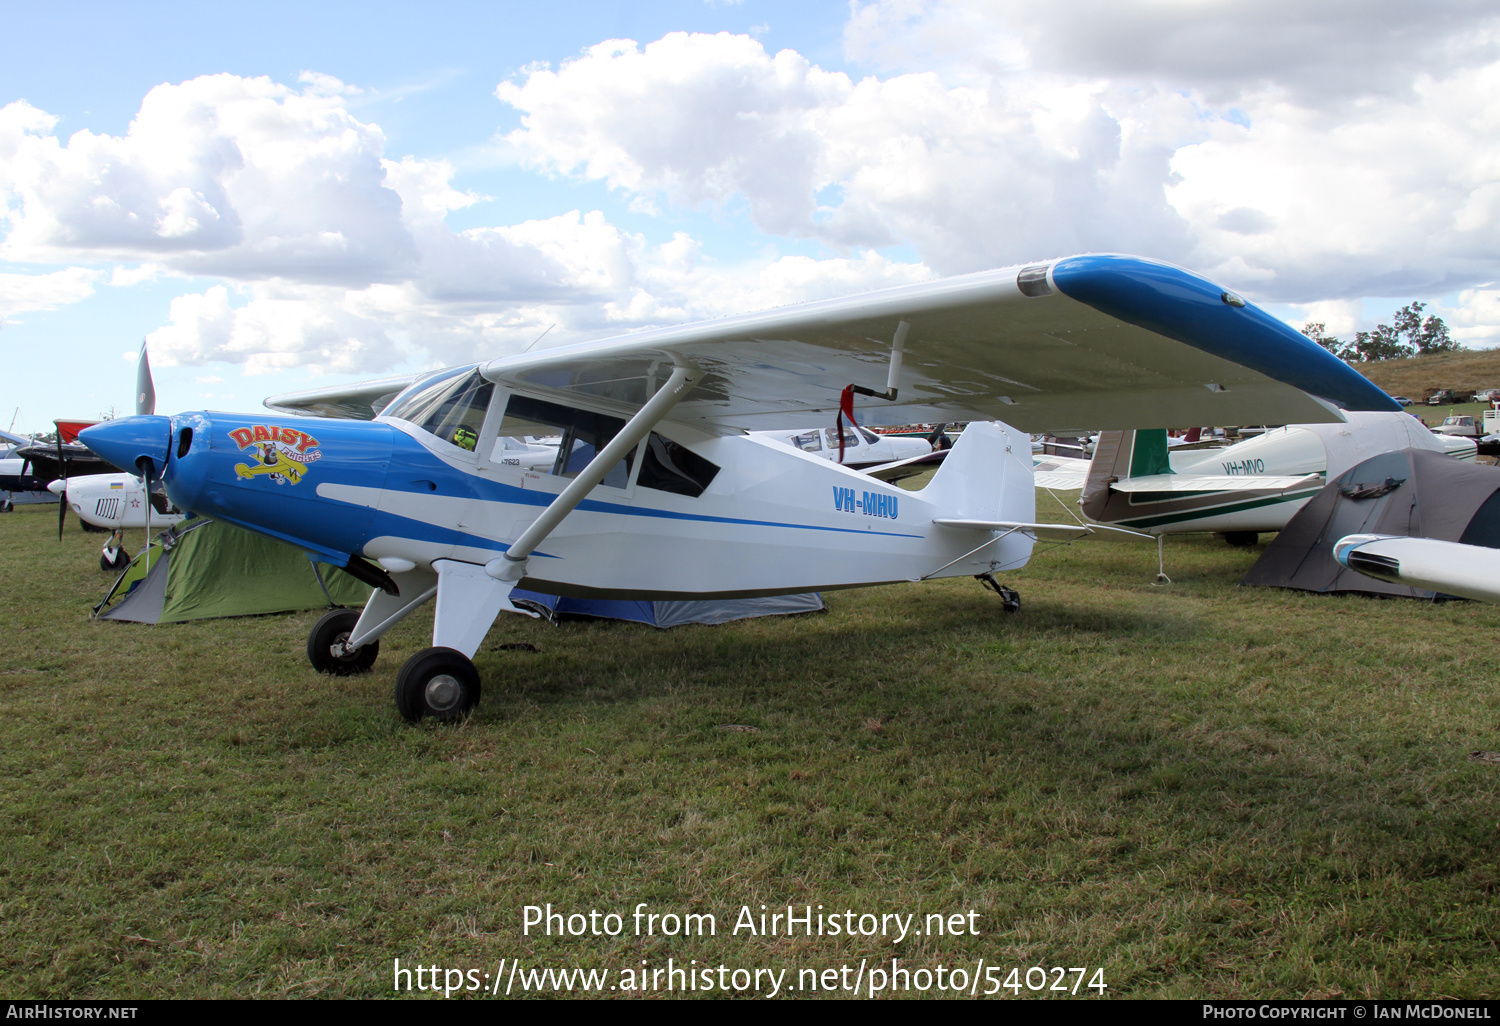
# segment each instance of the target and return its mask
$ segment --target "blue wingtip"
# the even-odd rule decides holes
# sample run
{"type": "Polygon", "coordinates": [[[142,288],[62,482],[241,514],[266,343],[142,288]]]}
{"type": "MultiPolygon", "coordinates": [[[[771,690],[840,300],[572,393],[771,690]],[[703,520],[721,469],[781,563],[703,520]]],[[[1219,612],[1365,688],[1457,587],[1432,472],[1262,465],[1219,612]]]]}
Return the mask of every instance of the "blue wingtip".
{"type": "Polygon", "coordinates": [[[1384,391],[1290,326],[1203,277],[1171,265],[1142,258],[1117,255],[1089,255],[1060,260],[1052,269],[1053,281],[1061,292],[1102,312],[1250,368],[1349,410],[1399,412],[1401,408],[1384,391]]]}

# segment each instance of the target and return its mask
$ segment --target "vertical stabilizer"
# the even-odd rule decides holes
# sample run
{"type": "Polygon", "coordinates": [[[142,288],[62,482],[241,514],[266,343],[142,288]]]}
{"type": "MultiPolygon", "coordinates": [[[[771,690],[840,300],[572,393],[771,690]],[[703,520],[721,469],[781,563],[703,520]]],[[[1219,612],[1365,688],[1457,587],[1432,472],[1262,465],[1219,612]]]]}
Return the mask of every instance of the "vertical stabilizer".
{"type": "Polygon", "coordinates": [[[1097,439],[1089,473],[1080,500],[1081,509],[1088,518],[1101,522],[1110,522],[1106,509],[1110,498],[1110,486],[1113,482],[1130,478],[1172,473],[1168,455],[1167,432],[1162,429],[1133,431],[1104,431],[1097,439]]]}
{"type": "Polygon", "coordinates": [[[974,422],[966,427],[928,485],[919,494],[933,505],[939,516],[947,518],[1031,523],[1035,521],[1036,502],[1029,435],[998,422],[974,422]]]}
{"type": "Polygon", "coordinates": [[[1164,429],[1133,431],[1104,431],[1098,437],[1088,476],[1080,500],[1080,506],[1085,516],[1099,522],[1113,522],[1116,518],[1108,508],[1111,495],[1110,486],[1113,482],[1130,478],[1172,473],[1168,453],[1167,434],[1164,429]]]}

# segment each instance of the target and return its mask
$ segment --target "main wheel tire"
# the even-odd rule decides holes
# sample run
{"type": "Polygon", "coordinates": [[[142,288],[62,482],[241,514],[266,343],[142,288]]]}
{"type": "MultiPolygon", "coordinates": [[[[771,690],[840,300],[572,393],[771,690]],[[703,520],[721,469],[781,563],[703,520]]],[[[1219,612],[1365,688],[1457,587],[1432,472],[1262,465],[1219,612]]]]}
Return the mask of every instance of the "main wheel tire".
{"type": "Polygon", "coordinates": [[[444,647],[432,647],[416,653],[401,668],[395,686],[395,698],[398,711],[409,722],[415,723],[428,716],[447,721],[459,719],[478,704],[481,693],[480,677],[472,661],[457,650],[444,647]]]}
{"type": "Polygon", "coordinates": [[[1247,531],[1224,532],[1223,537],[1226,543],[1233,547],[1254,547],[1258,542],[1258,533],[1247,531]]]}
{"type": "Polygon", "coordinates": [[[112,559],[107,552],[100,553],[100,569],[107,572],[117,572],[124,569],[131,561],[131,557],[121,548],[115,550],[115,554],[112,559]]]}
{"type": "Polygon", "coordinates": [[[309,635],[307,645],[307,656],[313,668],[323,673],[340,676],[353,675],[368,672],[378,658],[379,640],[369,642],[351,653],[340,654],[334,651],[334,645],[342,645],[351,635],[360,616],[360,610],[340,608],[326,613],[315,625],[309,635]]]}

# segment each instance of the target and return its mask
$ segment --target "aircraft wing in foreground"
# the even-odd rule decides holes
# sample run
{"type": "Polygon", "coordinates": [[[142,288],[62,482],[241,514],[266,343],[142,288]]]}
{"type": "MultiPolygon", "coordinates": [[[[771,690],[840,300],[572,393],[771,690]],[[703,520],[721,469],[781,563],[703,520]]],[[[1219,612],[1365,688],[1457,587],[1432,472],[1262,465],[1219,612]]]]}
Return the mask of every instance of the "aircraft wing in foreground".
{"type": "Polygon", "coordinates": [[[1377,579],[1489,603],[1500,603],[1500,549],[1428,538],[1357,534],[1344,537],[1335,544],[1334,556],[1342,566],[1377,579]]]}
{"type": "Polygon", "coordinates": [[[313,666],[337,674],[369,669],[385,631],[430,599],[436,602],[432,647],[408,659],[397,678],[397,708],[408,718],[460,716],[478,701],[481,681],[471,659],[500,611],[523,612],[508,600],[513,588],[584,597],[672,599],[783,594],[963,575],[986,577],[1025,565],[1037,536],[1057,525],[1037,525],[1029,432],[1070,428],[1341,420],[1338,408],[1394,410],[1390,397],[1299,333],[1204,278],[1157,262],[1120,256],[1087,255],[538,352],[435,373],[411,384],[371,422],[209,412],[127,418],[88,429],[86,443],[116,462],[162,480],[175,504],[291,543],[373,586],[364,612],[336,611],[319,622],[307,644],[313,666]],[[749,432],[834,422],[841,409],[867,425],[972,421],[925,489],[911,492],[749,432]],[[503,438],[561,435],[555,462],[545,471],[504,462],[503,438]]]}

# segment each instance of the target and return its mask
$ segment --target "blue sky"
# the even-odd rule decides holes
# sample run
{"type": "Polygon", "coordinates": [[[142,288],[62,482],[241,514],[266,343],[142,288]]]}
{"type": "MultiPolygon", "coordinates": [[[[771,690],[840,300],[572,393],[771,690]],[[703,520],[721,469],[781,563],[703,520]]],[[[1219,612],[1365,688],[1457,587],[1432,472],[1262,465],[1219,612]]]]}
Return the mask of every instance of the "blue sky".
{"type": "Polygon", "coordinates": [[[0,79],[0,422],[40,431],[55,417],[127,411],[133,375],[125,356],[150,335],[161,409],[252,408],[275,392],[505,354],[548,328],[547,345],[1095,248],[1145,254],[1207,272],[1296,323],[1313,318],[1346,335],[1421,297],[1471,345],[1500,342],[1494,239],[1500,201],[1488,100],[1500,82],[1494,15],[1468,0],[1443,0],[1415,14],[1388,1],[1307,11],[1289,0],[1171,5],[1083,0],[1062,10],[1010,1],[874,0],[853,4],[681,3],[461,4],[5,4],[9,49],[0,79]],[[1234,40],[1217,55],[1203,40],[1234,40]]]}

